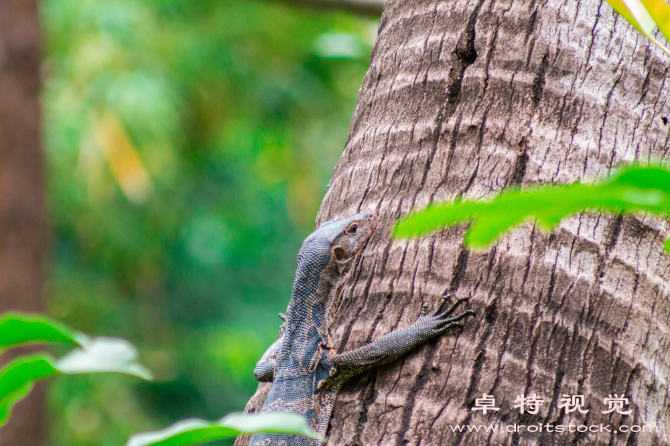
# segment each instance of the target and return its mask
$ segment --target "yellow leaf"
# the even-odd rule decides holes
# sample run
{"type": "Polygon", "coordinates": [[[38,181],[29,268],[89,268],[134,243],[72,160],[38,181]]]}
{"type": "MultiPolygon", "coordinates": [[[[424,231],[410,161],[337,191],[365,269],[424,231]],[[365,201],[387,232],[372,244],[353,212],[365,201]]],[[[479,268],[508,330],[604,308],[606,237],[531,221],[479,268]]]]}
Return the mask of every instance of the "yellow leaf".
{"type": "Polygon", "coordinates": [[[93,118],[93,129],[95,137],[110,167],[112,173],[124,195],[131,201],[136,203],[143,202],[152,190],[152,184],[148,174],[139,156],[137,149],[128,136],[122,124],[113,113],[107,113],[93,118]]]}
{"type": "Polygon", "coordinates": [[[663,0],[641,0],[658,27],[666,38],[666,39],[670,41],[670,4],[663,0]]]}
{"type": "Polygon", "coordinates": [[[665,52],[670,55],[670,50],[664,46],[650,34],[657,25],[667,39],[670,32],[670,6],[663,0],[606,0],[616,11],[644,35],[665,52]]]}
{"type": "Polygon", "coordinates": [[[646,35],[645,31],[637,21],[634,16],[628,8],[625,1],[621,0],[606,0],[620,15],[630,23],[637,29],[642,33],[646,35]]]}
{"type": "Polygon", "coordinates": [[[627,8],[634,17],[637,22],[645,35],[650,35],[656,25],[653,19],[641,1],[642,0],[623,0],[627,8]]]}

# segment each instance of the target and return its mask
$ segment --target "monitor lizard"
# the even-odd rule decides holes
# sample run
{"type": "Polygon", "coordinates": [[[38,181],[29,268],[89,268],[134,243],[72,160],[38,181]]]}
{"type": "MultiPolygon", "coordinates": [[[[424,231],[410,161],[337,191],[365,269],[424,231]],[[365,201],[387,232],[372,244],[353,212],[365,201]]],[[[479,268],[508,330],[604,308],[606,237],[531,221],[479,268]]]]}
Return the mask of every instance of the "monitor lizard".
{"type": "MultiPolygon", "coordinates": [[[[280,335],[260,359],[254,371],[254,377],[259,381],[272,381],[272,388],[260,412],[288,412],[302,415],[316,434],[325,436],[337,394],[346,380],[369,369],[391,363],[423,343],[455,326],[459,326],[458,321],[476,313],[469,309],[452,318],[451,315],[459,304],[467,299],[461,298],[445,308],[448,294],[443,298],[434,312],[426,314],[428,304],[423,303],[419,319],[409,327],[396,330],[360,348],[337,354],[329,329],[337,310],[342,286],[355,257],[363,249],[377,225],[375,214],[359,214],[346,219],[325,222],[304,241],[298,256],[296,274],[290,301],[286,315],[280,315],[284,321],[280,329],[280,335]]],[[[249,446],[319,446],[321,441],[306,436],[282,434],[254,434],[249,446]]]]}

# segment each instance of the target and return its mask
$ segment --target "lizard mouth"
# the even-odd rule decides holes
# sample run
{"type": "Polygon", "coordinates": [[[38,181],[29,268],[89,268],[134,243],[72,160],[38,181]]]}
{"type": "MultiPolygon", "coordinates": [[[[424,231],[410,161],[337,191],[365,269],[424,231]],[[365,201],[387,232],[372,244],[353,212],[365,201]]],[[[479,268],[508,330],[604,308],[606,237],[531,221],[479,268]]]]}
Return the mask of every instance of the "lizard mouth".
{"type": "Polygon", "coordinates": [[[370,220],[372,228],[372,229],[376,228],[378,220],[376,215],[372,213],[371,212],[368,216],[370,220]]]}
{"type": "Polygon", "coordinates": [[[374,213],[370,213],[366,215],[367,225],[366,230],[367,234],[365,238],[363,243],[366,244],[369,239],[377,226],[378,221],[377,217],[374,213]]]}
{"type": "Polygon", "coordinates": [[[368,223],[368,228],[369,235],[373,233],[377,225],[378,220],[376,214],[372,213],[370,213],[366,215],[366,219],[368,223]]]}

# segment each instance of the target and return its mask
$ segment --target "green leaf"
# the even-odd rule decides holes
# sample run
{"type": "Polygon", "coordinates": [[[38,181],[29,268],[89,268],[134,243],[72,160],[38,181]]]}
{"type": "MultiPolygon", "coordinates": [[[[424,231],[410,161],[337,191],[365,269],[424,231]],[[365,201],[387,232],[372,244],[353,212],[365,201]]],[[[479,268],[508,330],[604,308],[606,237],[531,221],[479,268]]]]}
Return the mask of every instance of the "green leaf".
{"type": "Polygon", "coordinates": [[[46,355],[42,354],[18,358],[11,362],[0,370],[0,426],[5,424],[10,414],[12,406],[29,393],[35,382],[41,380],[59,373],[53,363],[53,359],[46,355]]]}
{"type": "Polygon", "coordinates": [[[77,344],[82,345],[86,343],[87,339],[85,335],[76,332],[55,321],[41,315],[27,314],[23,314],[10,312],[3,314],[0,318],[0,353],[4,349],[21,345],[39,343],[54,343],[77,344]]]}
{"type": "MultiPolygon", "coordinates": [[[[639,167],[635,165],[627,168],[611,179],[595,185],[575,184],[564,186],[536,187],[524,190],[508,189],[491,201],[460,201],[432,206],[403,218],[395,225],[393,238],[421,237],[447,226],[464,223],[471,223],[465,237],[465,245],[474,248],[485,248],[510,229],[524,222],[535,220],[541,228],[551,230],[565,217],[587,210],[632,214],[646,212],[662,216],[670,216],[670,169],[658,166],[639,167]]],[[[665,249],[670,252],[670,242],[666,242],[665,249]]]]}
{"type": "Polygon", "coordinates": [[[239,413],[230,414],[219,420],[213,422],[195,418],[180,421],[165,429],[153,432],[142,433],[133,435],[125,446],[187,446],[215,440],[235,437],[241,434],[249,434],[261,432],[272,433],[300,434],[324,440],[310,430],[306,421],[301,415],[288,413],[277,412],[247,415],[239,413]]]}
{"type": "Polygon", "coordinates": [[[137,362],[137,351],[131,343],[123,339],[115,338],[100,337],[92,339],[83,349],[76,349],[66,355],[58,361],[57,367],[60,372],[67,374],[94,373],[99,372],[111,372],[122,373],[137,376],[146,380],[152,380],[151,372],[137,362]]]}
{"type": "Polygon", "coordinates": [[[137,362],[137,353],[133,345],[123,339],[107,338],[95,338],[82,348],[76,349],[65,356],[61,360],[57,360],[47,354],[43,354],[21,357],[12,361],[0,370],[0,426],[5,424],[10,414],[12,406],[25,396],[32,388],[35,382],[58,374],[74,374],[98,372],[112,372],[123,373],[138,376],[145,379],[151,379],[151,373],[137,362]]]}

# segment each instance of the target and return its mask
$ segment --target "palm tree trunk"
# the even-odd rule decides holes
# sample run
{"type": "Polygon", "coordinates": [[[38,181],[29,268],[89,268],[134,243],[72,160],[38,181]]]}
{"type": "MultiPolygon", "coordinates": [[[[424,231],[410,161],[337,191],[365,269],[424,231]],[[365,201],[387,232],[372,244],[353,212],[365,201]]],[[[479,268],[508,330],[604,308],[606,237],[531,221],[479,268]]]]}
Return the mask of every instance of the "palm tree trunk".
{"type": "MultiPolygon", "coordinates": [[[[360,92],[347,144],[316,222],[372,211],[379,215],[379,226],[343,292],[342,304],[331,330],[342,351],[352,349],[417,320],[423,300],[434,307],[445,291],[469,297],[478,318],[468,321],[463,331],[446,334],[392,364],[353,378],[338,397],[328,434],[331,445],[455,445],[670,444],[669,374],[670,364],[670,258],[661,248],[670,232],[668,223],[656,219],[586,214],[565,221],[550,235],[529,224],[511,233],[485,252],[472,252],[463,247],[464,227],[451,228],[419,241],[390,241],[389,231],[396,218],[435,201],[493,196],[505,187],[593,180],[623,162],[668,159],[670,106],[667,81],[669,59],[602,1],[468,0],[392,0],[385,5],[369,69],[360,92]],[[534,395],[545,401],[536,415],[513,408],[517,395],[534,395]],[[605,398],[615,394],[627,396],[631,415],[609,413],[605,398]],[[586,413],[558,409],[564,395],[584,395],[586,413]],[[472,411],[484,394],[493,395],[498,411],[472,411]],[[618,425],[657,426],[657,432],[618,432],[618,425]],[[486,425],[497,431],[460,432],[456,425],[486,425]],[[580,432],[577,427],[603,424],[612,431],[580,432]]],[[[262,402],[263,385],[248,407],[252,409],[262,402]]]]}
{"type": "MultiPolygon", "coordinates": [[[[40,296],[43,284],[43,262],[46,243],[46,223],[44,198],[43,159],[40,143],[40,114],[39,103],[40,67],[40,38],[37,5],[35,1],[15,0],[2,0],[0,4],[0,312],[15,310],[27,312],[36,312],[42,309],[40,296]]],[[[17,404],[7,425],[0,429],[0,446],[40,446],[44,440],[44,432],[42,419],[44,391],[39,385],[29,397],[17,404]]],[[[11,352],[0,358],[3,364],[11,358],[11,352]]]]}

